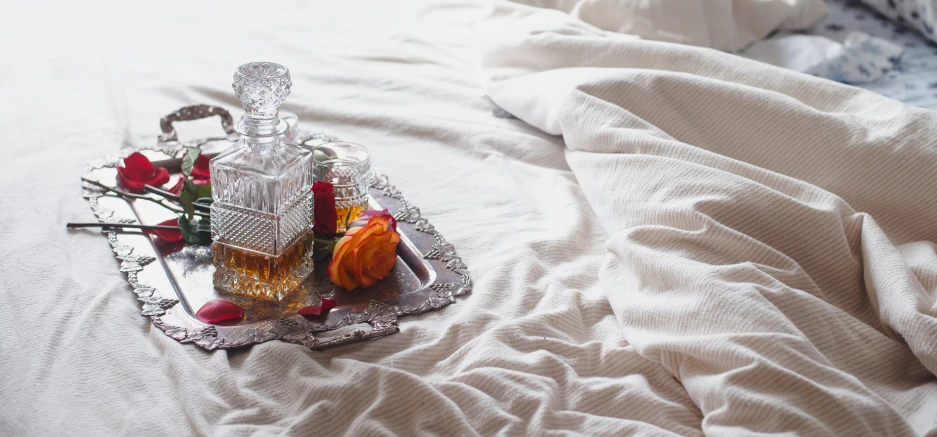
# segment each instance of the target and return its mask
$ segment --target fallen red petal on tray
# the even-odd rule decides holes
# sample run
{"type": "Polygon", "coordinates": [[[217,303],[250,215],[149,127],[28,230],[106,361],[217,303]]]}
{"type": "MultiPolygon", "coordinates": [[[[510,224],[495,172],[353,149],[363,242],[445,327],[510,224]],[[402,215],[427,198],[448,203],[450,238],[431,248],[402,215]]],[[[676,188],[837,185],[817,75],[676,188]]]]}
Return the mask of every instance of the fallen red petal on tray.
{"type": "MultiPolygon", "coordinates": [[[[146,231],[146,233],[151,234],[155,234],[161,239],[167,242],[177,242],[182,241],[183,237],[182,233],[180,231],[166,230],[152,230],[150,231],[146,231]]],[[[178,223],[178,219],[170,219],[165,221],[158,223],[158,225],[163,226],[177,226],[178,223]]]]}
{"type": "Polygon", "coordinates": [[[216,324],[228,321],[243,319],[244,313],[243,308],[236,304],[227,301],[219,300],[208,302],[197,311],[196,316],[200,321],[211,324],[216,324]]]}
{"type": "Polygon", "coordinates": [[[336,306],[336,302],[334,299],[322,298],[321,305],[317,305],[309,306],[303,308],[298,311],[299,314],[305,316],[319,316],[327,313],[336,306]]]}

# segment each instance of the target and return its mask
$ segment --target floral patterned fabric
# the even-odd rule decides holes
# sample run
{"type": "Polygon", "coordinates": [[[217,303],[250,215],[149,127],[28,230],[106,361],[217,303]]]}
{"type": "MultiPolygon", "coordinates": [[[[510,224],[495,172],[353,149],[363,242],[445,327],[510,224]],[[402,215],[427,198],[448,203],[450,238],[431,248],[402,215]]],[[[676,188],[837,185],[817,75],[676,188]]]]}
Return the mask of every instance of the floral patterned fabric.
{"type": "Polygon", "coordinates": [[[862,0],[863,3],[871,7],[884,16],[895,22],[917,30],[926,37],[937,42],[937,35],[934,28],[935,18],[935,4],[933,0],[862,0]]]}
{"type": "Polygon", "coordinates": [[[849,84],[860,85],[876,81],[895,69],[903,53],[903,46],[860,32],[850,32],[842,43],[823,36],[784,33],[756,43],[739,54],[751,59],[849,84]]]}
{"type": "MultiPolygon", "coordinates": [[[[849,46],[847,39],[856,32],[884,40],[904,50],[892,65],[882,67],[887,69],[880,78],[861,84],[855,81],[845,80],[847,74],[861,74],[858,69],[850,70],[846,64],[841,72],[834,71],[822,76],[854,84],[915,106],[937,109],[937,45],[914,30],[900,23],[910,24],[907,18],[893,20],[855,0],[827,0],[829,14],[824,21],[814,26],[808,33],[826,37],[849,46]],[[840,72],[843,76],[837,77],[840,72]]],[[[893,3],[904,6],[901,10],[911,14],[910,5],[919,5],[929,3],[921,0],[864,0],[870,3],[893,3]]],[[[882,48],[877,44],[868,45],[862,44],[853,47],[861,51],[868,49],[870,54],[878,53],[882,48]]],[[[918,12],[918,18],[925,16],[918,12]]]]}
{"type": "Polygon", "coordinates": [[[904,51],[901,46],[873,36],[858,32],[853,32],[846,37],[841,54],[812,73],[844,83],[863,84],[875,81],[896,68],[904,51]]]}

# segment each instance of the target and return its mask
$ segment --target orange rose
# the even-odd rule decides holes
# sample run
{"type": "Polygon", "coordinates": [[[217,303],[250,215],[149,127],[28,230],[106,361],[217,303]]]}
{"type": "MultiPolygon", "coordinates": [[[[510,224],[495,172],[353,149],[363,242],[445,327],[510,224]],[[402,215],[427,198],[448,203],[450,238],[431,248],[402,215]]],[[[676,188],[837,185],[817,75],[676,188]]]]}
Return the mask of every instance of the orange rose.
{"type": "Polygon", "coordinates": [[[329,277],[332,282],[348,290],[359,287],[366,288],[372,286],[379,280],[387,276],[396,262],[396,247],[400,240],[399,234],[392,228],[389,216],[373,216],[364,226],[351,228],[346,233],[336,244],[328,270],[329,277]]]}

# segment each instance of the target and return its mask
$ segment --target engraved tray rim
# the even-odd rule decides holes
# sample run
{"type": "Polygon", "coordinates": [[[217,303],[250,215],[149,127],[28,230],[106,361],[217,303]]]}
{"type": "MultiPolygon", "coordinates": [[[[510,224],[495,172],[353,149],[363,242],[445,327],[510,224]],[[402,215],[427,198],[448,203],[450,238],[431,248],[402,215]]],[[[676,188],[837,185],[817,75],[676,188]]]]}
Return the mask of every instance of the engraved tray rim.
{"type": "MultiPolygon", "coordinates": [[[[179,306],[180,301],[174,287],[154,287],[138,280],[138,274],[148,266],[159,268],[171,282],[172,274],[162,262],[153,262],[162,256],[151,239],[150,244],[156,256],[133,254],[134,247],[121,241],[122,231],[104,230],[120,267],[141,305],[141,315],[149,317],[154,325],[170,337],[182,343],[191,343],[208,350],[236,348],[276,340],[303,345],[314,350],[376,338],[399,332],[398,318],[437,310],[455,302],[457,297],[471,292],[472,282],[467,268],[452,246],[419,211],[389,180],[387,176],[375,171],[370,190],[372,199],[385,198],[385,203],[377,202],[383,207],[388,208],[398,221],[398,231],[408,236],[418,232],[432,238],[409,238],[430,270],[430,280],[417,290],[396,295],[384,301],[371,300],[366,309],[338,308],[331,311],[324,322],[316,323],[298,314],[232,326],[212,325],[200,321],[179,306]],[[364,323],[370,325],[370,330],[359,330],[325,338],[326,334],[344,327],[364,323]]],[[[82,182],[83,194],[98,221],[104,223],[139,223],[139,217],[130,202],[124,201],[133,217],[115,217],[114,210],[99,205],[98,200],[107,195],[98,187],[82,182]]],[[[122,157],[135,151],[161,152],[171,159],[180,159],[185,150],[180,142],[161,143],[157,146],[125,151],[119,156],[113,155],[90,162],[84,176],[89,177],[93,171],[116,166],[122,157]]]]}

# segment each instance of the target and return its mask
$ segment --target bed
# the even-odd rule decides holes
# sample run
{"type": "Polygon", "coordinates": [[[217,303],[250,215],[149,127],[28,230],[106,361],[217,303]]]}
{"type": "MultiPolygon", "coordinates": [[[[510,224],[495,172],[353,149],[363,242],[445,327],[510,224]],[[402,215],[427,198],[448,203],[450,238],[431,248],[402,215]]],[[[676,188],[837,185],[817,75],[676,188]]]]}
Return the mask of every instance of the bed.
{"type": "MultiPolygon", "coordinates": [[[[0,46],[13,62],[0,72],[4,133],[0,232],[0,435],[726,435],[937,435],[937,142],[937,113],[861,89],[740,58],[717,50],[646,40],[597,29],[560,10],[510,3],[442,2],[224,3],[5,5],[0,46]],[[77,185],[87,162],[115,152],[152,145],[160,116],[189,103],[208,103],[240,113],[229,84],[233,66],[252,60],[280,61],[292,71],[293,91],[284,108],[298,114],[302,126],[369,146],[375,162],[457,248],[475,280],[472,294],[443,310],[402,321],[400,334],[320,352],[275,340],[244,349],[207,351],[171,340],[144,318],[100,233],[65,231],[63,223],[92,217],[77,185]]],[[[180,129],[181,137],[217,127],[214,122],[180,129]]]]}

